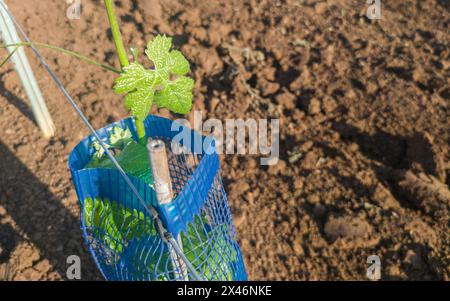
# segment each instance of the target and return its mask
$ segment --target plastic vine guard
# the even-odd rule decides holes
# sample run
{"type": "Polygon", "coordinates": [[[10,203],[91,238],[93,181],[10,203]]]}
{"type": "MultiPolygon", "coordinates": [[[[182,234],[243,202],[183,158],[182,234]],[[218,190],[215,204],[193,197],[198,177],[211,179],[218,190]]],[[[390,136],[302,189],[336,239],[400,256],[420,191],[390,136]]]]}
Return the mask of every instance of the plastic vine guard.
{"type": "MultiPolygon", "coordinates": [[[[219,161],[213,138],[203,136],[169,119],[149,115],[145,122],[146,133],[151,133],[151,138],[165,140],[167,150],[171,150],[173,145],[178,149],[184,150],[181,154],[169,152],[169,169],[176,198],[169,204],[157,206],[155,190],[138,178],[129,176],[145,201],[156,208],[167,230],[181,241],[184,253],[204,280],[218,280],[239,281],[246,280],[247,276],[241,252],[236,240],[235,231],[220,173],[219,161]]],[[[81,209],[81,228],[88,247],[99,269],[107,280],[186,280],[180,277],[180,272],[170,259],[169,249],[159,236],[152,219],[147,215],[138,201],[116,169],[85,168],[94,151],[92,146],[93,139],[91,135],[75,147],[69,158],[69,164],[81,209]]],[[[107,139],[113,127],[129,128],[137,142],[137,136],[133,119],[129,118],[107,126],[97,131],[102,139],[107,139]]]]}

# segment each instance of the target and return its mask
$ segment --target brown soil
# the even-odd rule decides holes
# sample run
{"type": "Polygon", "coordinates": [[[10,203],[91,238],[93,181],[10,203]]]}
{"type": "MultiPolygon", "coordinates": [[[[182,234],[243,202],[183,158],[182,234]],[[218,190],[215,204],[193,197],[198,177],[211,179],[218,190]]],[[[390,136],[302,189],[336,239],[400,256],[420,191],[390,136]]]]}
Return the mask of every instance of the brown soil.
{"type": "MultiPolygon", "coordinates": [[[[303,0],[257,1],[182,1],[121,1],[119,9],[126,44],[142,47],[157,31],[174,36],[176,43],[192,62],[196,86],[195,109],[205,110],[204,118],[281,118],[281,159],[278,165],[266,168],[253,156],[222,156],[223,175],[250,279],[286,280],[366,279],[367,256],[380,255],[383,279],[450,279],[449,210],[449,107],[450,90],[449,7],[447,1],[382,1],[382,21],[367,20],[365,1],[338,0],[334,1],[303,0]]],[[[0,273],[8,268],[11,279],[64,279],[67,255],[81,255],[83,280],[102,279],[84,245],[79,227],[79,209],[67,166],[67,158],[71,150],[88,132],[46,73],[28,51],[32,65],[57,127],[57,135],[49,141],[42,138],[33,120],[17,78],[10,65],[0,71],[0,273]]],[[[42,1],[7,1],[12,11],[34,41],[46,42],[77,51],[119,67],[101,1],[83,1],[82,20],[67,20],[65,1],[54,0],[42,1]]],[[[42,50],[54,70],[97,128],[127,116],[120,97],[113,95],[111,86],[115,76],[62,55],[42,50]]],[[[159,114],[170,115],[162,109],[159,114]]]]}

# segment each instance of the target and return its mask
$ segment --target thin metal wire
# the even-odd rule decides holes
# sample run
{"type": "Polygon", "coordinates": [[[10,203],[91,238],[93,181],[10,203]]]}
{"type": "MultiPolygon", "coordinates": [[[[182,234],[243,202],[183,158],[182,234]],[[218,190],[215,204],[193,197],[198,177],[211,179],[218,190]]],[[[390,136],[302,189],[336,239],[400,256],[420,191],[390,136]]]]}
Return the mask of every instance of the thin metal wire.
{"type": "MultiPolygon", "coordinates": [[[[117,161],[104,142],[100,138],[92,125],[73,99],[53,72],[46,62],[35,48],[30,43],[30,47],[34,54],[50,75],[67,100],[68,100],[89,130],[99,143],[109,158],[118,170],[125,181],[149,215],[155,220],[158,229],[163,240],[164,240],[172,246],[177,254],[185,263],[195,280],[199,281],[203,280],[196,270],[184,254],[177,242],[167,230],[163,227],[162,222],[159,218],[158,212],[156,210],[152,205],[148,206],[130,179],[117,161]]],[[[22,28],[9,11],[6,5],[1,1],[0,3],[5,9],[11,19],[26,41],[26,42],[31,43],[31,41],[22,28]]]]}

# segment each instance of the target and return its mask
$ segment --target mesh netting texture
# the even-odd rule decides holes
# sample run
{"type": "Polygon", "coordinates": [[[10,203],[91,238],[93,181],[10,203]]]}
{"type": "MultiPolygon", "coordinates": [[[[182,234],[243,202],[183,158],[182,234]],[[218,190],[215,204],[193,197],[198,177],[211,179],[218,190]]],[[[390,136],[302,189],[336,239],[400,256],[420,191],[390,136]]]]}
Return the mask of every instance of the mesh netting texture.
{"type": "MultiPolygon", "coordinates": [[[[156,208],[164,226],[171,235],[176,238],[185,256],[204,280],[242,281],[247,279],[241,252],[236,240],[236,236],[221,176],[218,156],[216,152],[213,138],[203,136],[177,123],[163,117],[149,116],[145,122],[146,133],[150,134],[151,139],[159,139],[165,141],[168,154],[169,167],[175,198],[170,204],[158,205],[155,191],[146,183],[139,178],[131,175],[129,177],[146,204],[156,208]],[[183,151],[171,152],[176,148],[183,151]]],[[[170,247],[160,236],[153,218],[147,213],[118,170],[105,168],[85,168],[94,153],[93,145],[94,139],[92,135],[82,141],[72,152],[69,158],[69,164],[81,209],[81,228],[88,247],[100,271],[107,280],[140,281],[145,280],[193,280],[194,278],[170,247]]],[[[97,131],[101,139],[107,139],[114,127],[127,128],[132,132],[133,139],[138,140],[133,120],[129,118],[107,126],[97,131]]]]}

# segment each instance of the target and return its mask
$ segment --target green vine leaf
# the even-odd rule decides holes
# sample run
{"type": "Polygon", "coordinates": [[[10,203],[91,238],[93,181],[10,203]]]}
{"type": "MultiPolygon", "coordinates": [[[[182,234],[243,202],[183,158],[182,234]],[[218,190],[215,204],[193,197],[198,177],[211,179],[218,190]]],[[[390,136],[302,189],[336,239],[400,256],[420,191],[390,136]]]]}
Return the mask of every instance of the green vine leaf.
{"type": "Polygon", "coordinates": [[[124,69],[119,78],[115,80],[114,92],[118,94],[127,94],[125,97],[125,105],[131,112],[134,117],[139,120],[144,120],[150,111],[154,102],[159,108],[163,107],[168,109],[175,113],[186,114],[191,110],[193,94],[194,83],[193,79],[185,76],[190,70],[189,63],[180,51],[176,50],[171,50],[172,44],[172,38],[159,35],[147,44],[147,48],[145,52],[147,56],[153,63],[154,69],[146,69],[136,61],[124,69]]]}
{"type": "Polygon", "coordinates": [[[125,130],[118,126],[117,126],[115,127],[114,127],[109,138],[110,144],[111,146],[115,148],[122,149],[128,145],[130,143],[134,141],[132,137],[131,131],[127,128],[125,130]]]}
{"type": "Polygon", "coordinates": [[[147,88],[141,88],[125,96],[125,104],[126,108],[130,110],[132,115],[139,120],[144,120],[148,114],[151,108],[154,94],[154,90],[147,88]]]}
{"type": "Polygon", "coordinates": [[[170,72],[175,75],[186,75],[190,70],[189,62],[186,60],[184,56],[180,51],[175,50],[170,53],[170,62],[169,64],[170,72]]]}
{"type": "Polygon", "coordinates": [[[105,152],[101,145],[98,141],[94,141],[92,144],[92,148],[93,147],[95,151],[93,157],[97,159],[98,159],[102,158],[105,153],[105,152]]]}
{"type": "Polygon", "coordinates": [[[192,100],[193,96],[192,92],[194,85],[194,81],[188,77],[182,76],[173,81],[171,81],[161,90],[156,93],[154,98],[155,102],[158,107],[164,107],[175,113],[184,114],[188,113],[192,107],[192,100]]]}
{"type": "Polygon", "coordinates": [[[143,89],[147,87],[152,85],[154,81],[154,73],[145,69],[143,66],[137,63],[133,63],[128,66],[124,68],[122,73],[120,77],[115,80],[114,91],[115,93],[120,94],[132,92],[136,89],[143,89]]]}

